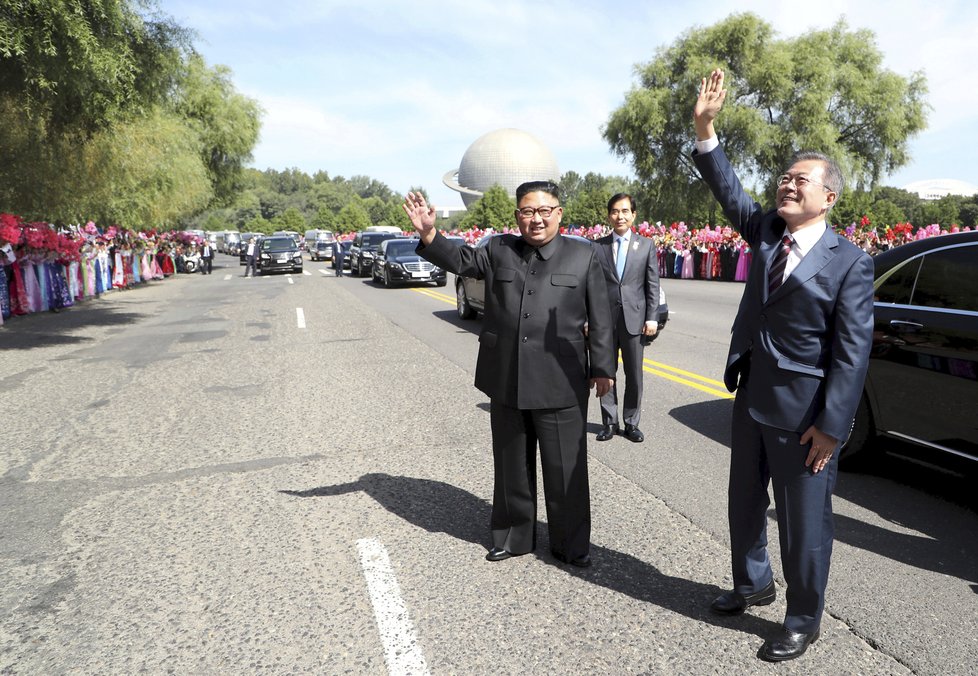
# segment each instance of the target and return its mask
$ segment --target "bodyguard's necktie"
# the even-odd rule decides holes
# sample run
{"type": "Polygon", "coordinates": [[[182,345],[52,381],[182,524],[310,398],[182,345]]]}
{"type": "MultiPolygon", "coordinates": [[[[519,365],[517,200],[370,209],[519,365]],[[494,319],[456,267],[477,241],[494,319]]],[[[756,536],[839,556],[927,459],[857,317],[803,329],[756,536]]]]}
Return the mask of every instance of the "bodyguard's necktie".
{"type": "Polygon", "coordinates": [[[790,235],[785,235],[781,241],[781,246],[773,261],[768,277],[768,295],[773,294],[782,284],[788,256],[790,252],[793,241],[790,235]]]}
{"type": "Polygon", "coordinates": [[[616,254],[616,270],[619,280],[621,280],[624,271],[625,259],[627,254],[623,254],[623,250],[625,246],[626,239],[622,237],[618,239],[616,254]]]}

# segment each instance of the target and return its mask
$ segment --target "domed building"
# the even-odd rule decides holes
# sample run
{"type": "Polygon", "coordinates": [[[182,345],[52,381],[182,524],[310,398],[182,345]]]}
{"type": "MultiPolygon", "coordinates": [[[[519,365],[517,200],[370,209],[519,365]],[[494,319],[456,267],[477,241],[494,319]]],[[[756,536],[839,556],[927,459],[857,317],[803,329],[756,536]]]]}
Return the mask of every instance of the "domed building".
{"type": "Polygon", "coordinates": [[[468,207],[482,197],[484,191],[498,183],[514,198],[517,186],[527,181],[540,180],[559,181],[560,173],[554,155],[540,140],[528,133],[517,129],[508,128],[492,131],[482,136],[472,143],[463,155],[459,167],[446,173],[443,179],[445,185],[461,194],[464,204],[468,207]]]}

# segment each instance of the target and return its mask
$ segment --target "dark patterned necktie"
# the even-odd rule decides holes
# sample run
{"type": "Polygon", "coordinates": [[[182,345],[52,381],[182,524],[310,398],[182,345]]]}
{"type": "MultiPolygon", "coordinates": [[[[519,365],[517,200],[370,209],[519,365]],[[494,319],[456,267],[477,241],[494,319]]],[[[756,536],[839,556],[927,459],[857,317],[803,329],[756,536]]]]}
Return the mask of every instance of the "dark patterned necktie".
{"type": "Polygon", "coordinates": [[[788,256],[790,252],[793,241],[790,235],[785,235],[781,241],[781,246],[773,261],[768,277],[768,295],[773,294],[782,284],[788,256]]]}

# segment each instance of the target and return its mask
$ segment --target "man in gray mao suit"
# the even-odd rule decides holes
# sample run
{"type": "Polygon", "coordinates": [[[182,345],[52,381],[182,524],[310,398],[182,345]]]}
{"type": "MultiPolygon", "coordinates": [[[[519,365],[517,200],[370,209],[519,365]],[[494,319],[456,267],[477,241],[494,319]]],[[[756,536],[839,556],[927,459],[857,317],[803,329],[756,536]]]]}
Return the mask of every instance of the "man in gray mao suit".
{"type": "Polygon", "coordinates": [[[703,83],[693,112],[697,139],[694,162],[727,216],[755,252],[733,330],[723,381],[736,395],[733,412],[728,507],[734,589],[712,601],[714,613],[738,615],[751,606],[773,603],[775,590],[767,548],[768,483],[773,483],[786,593],[786,612],[782,630],[764,643],[758,656],[774,662],[800,657],[819,636],[833,540],[831,497],[836,478],[839,447],[849,433],[867,370],[873,330],[873,262],[866,253],[833,231],[825,218],[844,187],[841,172],[833,160],[816,152],[798,153],[777,182],[776,208],[767,212],[746,194],[717,140],[713,124],[725,97],[722,70],[715,70],[703,83]]]}
{"type": "MultiPolygon", "coordinates": [[[[622,416],[624,428],[621,434],[630,441],[638,443],[644,441],[644,435],[639,428],[644,382],[643,360],[646,341],[656,333],[659,284],[657,253],[652,241],[632,231],[632,226],[636,218],[634,198],[621,192],[608,201],[608,221],[614,232],[597,240],[611,307],[616,352],[620,350],[625,379],[622,416]]],[[[600,399],[603,427],[596,437],[597,441],[607,441],[619,433],[618,416],[618,385],[600,399]]]]}
{"type": "Polygon", "coordinates": [[[599,397],[610,390],[615,373],[611,320],[603,275],[594,246],[562,237],[558,232],[562,213],[556,184],[539,180],[518,187],[516,219],[522,236],[497,235],[484,248],[456,247],[435,230],[435,211],[420,194],[409,193],[403,205],[421,239],[417,253],[451,273],[485,279],[485,309],[474,385],[489,396],[494,465],[494,487],[491,523],[492,545],[486,560],[497,561],[532,552],[536,545],[536,448],[539,443],[551,552],[557,560],[580,567],[590,566],[590,513],[585,430],[588,390],[595,387],[599,397]],[[589,342],[582,333],[586,322],[590,326],[589,342]]]}

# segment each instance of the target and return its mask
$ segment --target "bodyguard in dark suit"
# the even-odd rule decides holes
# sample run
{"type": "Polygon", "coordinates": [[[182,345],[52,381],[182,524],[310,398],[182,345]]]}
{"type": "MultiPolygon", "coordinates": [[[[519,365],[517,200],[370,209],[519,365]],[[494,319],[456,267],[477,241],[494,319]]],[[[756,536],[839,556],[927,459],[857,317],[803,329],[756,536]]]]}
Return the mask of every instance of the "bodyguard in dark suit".
{"type": "MultiPolygon", "coordinates": [[[[633,232],[632,226],[636,217],[634,199],[628,194],[617,194],[608,201],[608,221],[614,232],[597,240],[609,298],[614,329],[614,348],[617,353],[620,349],[625,383],[622,416],[624,423],[623,436],[634,442],[644,442],[644,436],[639,428],[644,380],[643,362],[645,344],[657,331],[657,312],[659,296],[659,281],[657,252],[652,240],[633,232]]],[[[618,417],[618,389],[616,384],[609,393],[600,398],[603,428],[595,438],[599,441],[607,441],[619,432],[618,417]]]]}
{"type": "Polygon", "coordinates": [[[873,329],[873,264],[869,256],[827,226],[826,216],[844,187],[840,169],[829,157],[816,153],[799,153],[778,182],[776,209],[766,212],[746,194],[719,145],[712,125],[725,97],[722,71],[716,70],[702,82],[694,113],[697,141],[694,162],[730,220],[755,253],[733,329],[724,382],[736,394],[733,415],[728,507],[734,590],[715,599],[711,609],[720,614],[740,614],[749,606],[773,603],[776,594],[766,546],[766,512],[769,505],[768,484],[773,481],[787,602],[783,631],[763,644],[759,656],[775,662],[799,657],[818,638],[833,541],[831,498],[836,478],[839,446],[849,433],[866,374],[873,329]]]}
{"type": "Polygon", "coordinates": [[[486,247],[473,248],[451,244],[435,230],[435,211],[420,194],[408,193],[404,208],[421,238],[417,253],[452,273],[485,280],[485,308],[475,380],[476,387],[489,396],[494,464],[494,492],[491,522],[492,546],[486,558],[493,562],[532,552],[536,545],[536,448],[539,443],[551,550],[556,559],[581,567],[590,566],[590,514],[585,431],[588,391],[593,386],[600,397],[611,389],[616,369],[612,343],[612,327],[604,279],[595,247],[559,236],[561,215],[557,186],[547,180],[522,184],[517,190],[516,219],[522,236],[502,235],[493,238],[486,247]],[[589,342],[582,333],[585,323],[589,324],[589,342]]]}

